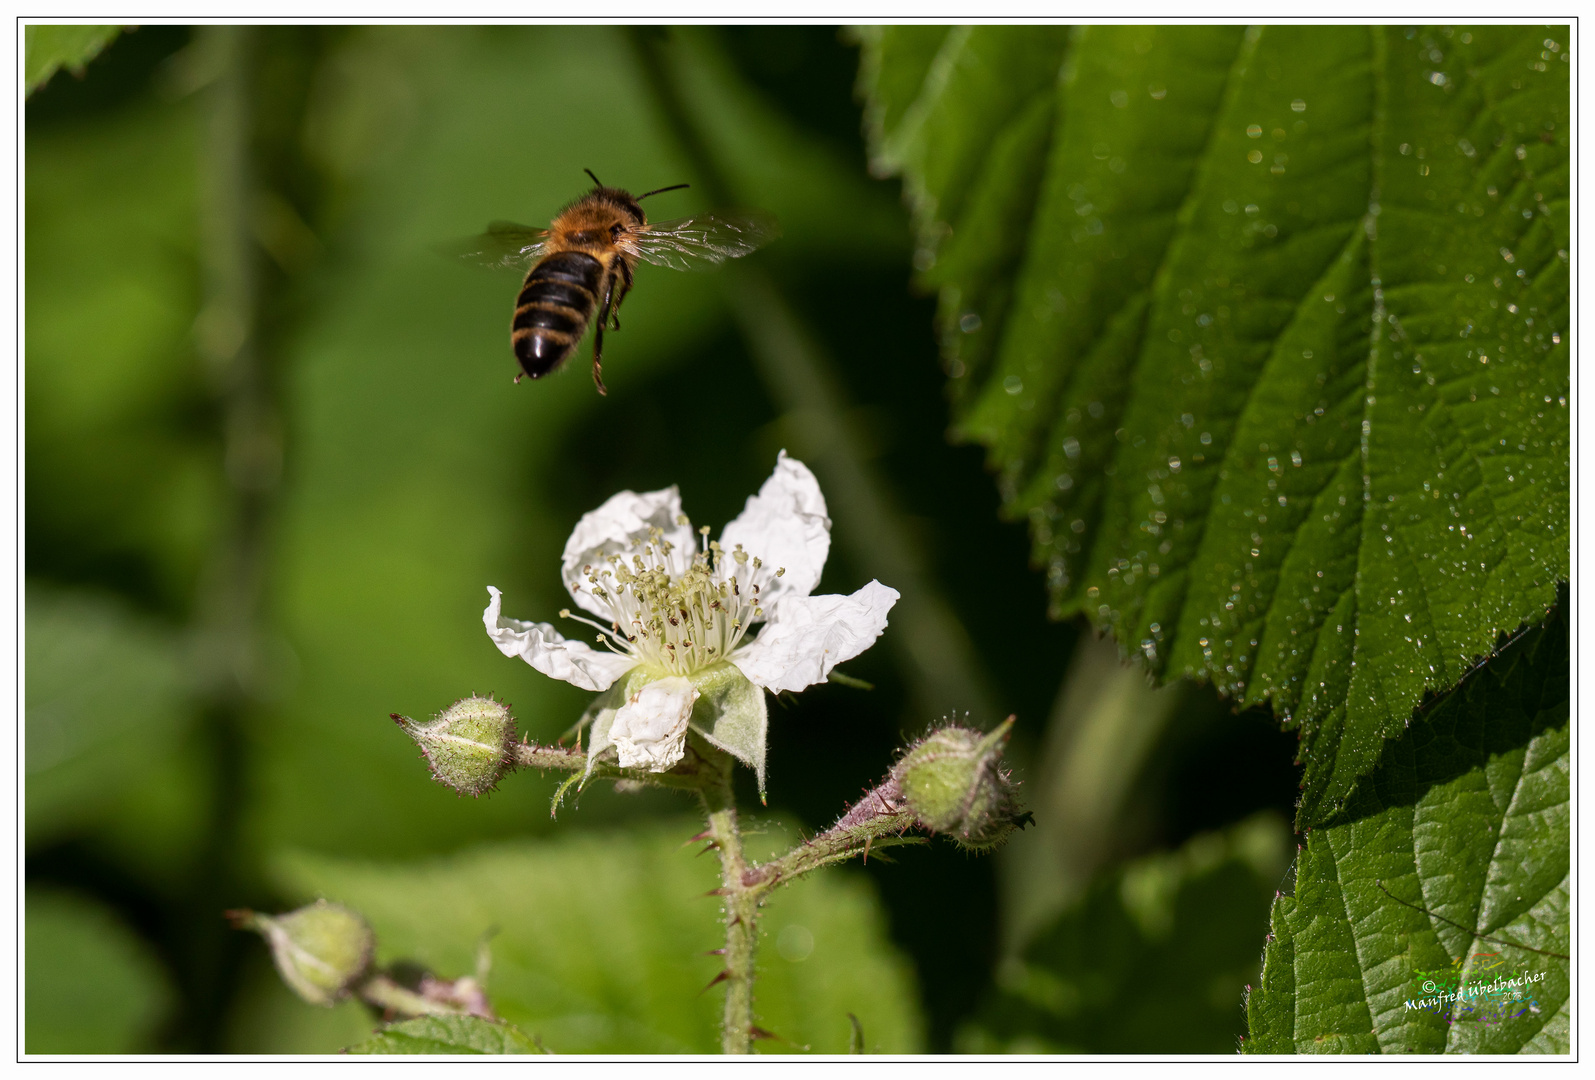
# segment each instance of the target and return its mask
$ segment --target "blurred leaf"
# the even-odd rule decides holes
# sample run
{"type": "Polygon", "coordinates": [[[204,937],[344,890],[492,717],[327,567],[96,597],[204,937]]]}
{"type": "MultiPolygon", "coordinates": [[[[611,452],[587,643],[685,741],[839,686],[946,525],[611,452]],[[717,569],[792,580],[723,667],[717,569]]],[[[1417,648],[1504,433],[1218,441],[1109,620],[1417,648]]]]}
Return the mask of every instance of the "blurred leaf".
{"type": "Polygon", "coordinates": [[[491,1021],[472,1016],[423,1017],[387,1026],[379,1030],[368,1040],[348,1049],[351,1054],[448,1055],[479,1055],[544,1054],[543,1050],[533,1038],[511,1024],[491,1021]]]}
{"type": "Polygon", "coordinates": [[[788,262],[799,258],[824,259],[842,256],[899,263],[904,252],[901,213],[882,184],[873,184],[824,140],[801,130],[736,73],[711,32],[689,26],[671,28],[671,76],[679,82],[692,122],[704,137],[739,201],[774,212],[780,220],[783,236],[770,248],[769,258],[788,262]]]}
{"type": "Polygon", "coordinates": [[[286,986],[273,965],[267,949],[249,950],[227,1023],[223,1049],[225,1053],[254,1055],[275,1054],[334,1054],[369,1038],[376,1022],[368,1006],[351,997],[330,1008],[309,1007],[286,986]]]}
{"type": "Polygon", "coordinates": [[[878,145],[890,137],[912,103],[918,98],[927,73],[950,30],[944,26],[909,24],[905,25],[850,27],[843,32],[863,47],[859,88],[865,100],[865,124],[871,142],[878,145]]]}
{"type": "Polygon", "coordinates": [[[26,820],[29,844],[48,840],[79,825],[155,769],[163,768],[177,751],[193,718],[178,636],[151,620],[134,615],[120,601],[98,593],[60,593],[36,582],[28,585],[26,600],[26,820]]]}
{"type": "Polygon", "coordinates": [[[102,51],[121,31],[121,26],[79,25],[26,25],[25,30],[24,78],[28,95],[45,84],[58,69],[64,67],[74,75],[81,76],[85,65],[102,51]]]}
{"type": "Polygon", "coordinates": [[[1318,822],[1345,799],[1428,689],[1450,686],[1506,632],[1543,617],[1568,569],[1569,70],[1566,27],[1490,26],[1465,30],[1306,26],[1083,27],[1066,45],[1031,28],[950,28],[912,103],[900,105],[902,88],[923,65],[923,40],[878,36],[865,62],[883,96],[870,106],[887,117],[872,149],[881,168],[903,169],[919,220],[922,283],[939,288],[945,359],[960,401],[958,431],[988,446],[1010,515],[1029,517],[1058,616],[1084,612],[1164,675],[1208,678],[1246,705],[1267,701],[1301,727],[1308,780],[1299,820],[1318,822]]]}
{"type": "Polygon", "coordinates": [[[1247,1051],[1261,1053],[1569,1053],[1570,862],[1568,625],[1564,606],[1550,623],[1517,641],[1386,749],[1349,804],[1327,824],[1311,832],[1297,858],[1295,894],[1276,899],[1261,985],[1249,995],[1247,1051]],[[1522,1001],[1486,994],[1449,1003],[1412,1007],[1447,982],[1477,991],[1499,977],[1534,977],[1522,1001]]]}
{"type": "Polygon", "coordinates": [[[1268,904],[1287,861],[1287,830],[1277,817],[1261,814],[1223,832],[1197,836],[1177,851],[1145,858],[1097,878],[1078,902],[1035,938],[1020,959],[1008,961],[997,974],[998,991],[958,1036],[957,1047],[963,1053],[1231,1053],[1242,1030],[1238,1006],[1246,985],[1257,977],[1257,943],[1267,925],[1268,904]]]}
{"type": "Polygon", "coordinates": [[[192,332],[198,307],[196,125],[191,101],[157,107],[140,101],[103,117],[27,130],[26,219],[26,358],[27,554],[29,574],[105,585],[173,615],[186,615],[194,587],[221,518],[223,481],[219,441],[200,421],[208,391],[195,355],[192,332]]]}
{"type": "MultiPolygon", "coordinates": [[[[705,893],[718,885],[718,866],[682,843],[702,826],[683,818],[677,825],[606,834],[563,834],[555,841],[506,844],[426,863],[381,865],[302,854],[281,860],[280,880],[293,897],[327,896],[363,912],[378,933],[380,961],[408,958],[446,975],[473,969],[477,942],[494,927],[489,997],[500,1016],[539,1037],[555,1053],[717,1053],[724,992],[705,989],[721,967],[706,951],[724,945],[717,901],[705,893]]],[[[814,876],[783,890],[765,907],[755,1010],[759,1025],[788,1041],[760,1043],[766,1052],[789,1052],[794,1044],[830,1054],[846,1052],[852,1011],[864,1025],[873,1052],[910,1053],[921,1047],[921,1034],[911,973],[888,941],[879,904],[865,878],[845,873],[814,876]]]]}
{"type": "Polygon", "coordinates": [[[154,1030],[172,1004],[173,993],[166,973],[145,944],[105,906],[81,897],[29,888],[26,894],[26,995],[24,1052],[31,1054],[123,1054],[153,1051],[154,1030]]]}

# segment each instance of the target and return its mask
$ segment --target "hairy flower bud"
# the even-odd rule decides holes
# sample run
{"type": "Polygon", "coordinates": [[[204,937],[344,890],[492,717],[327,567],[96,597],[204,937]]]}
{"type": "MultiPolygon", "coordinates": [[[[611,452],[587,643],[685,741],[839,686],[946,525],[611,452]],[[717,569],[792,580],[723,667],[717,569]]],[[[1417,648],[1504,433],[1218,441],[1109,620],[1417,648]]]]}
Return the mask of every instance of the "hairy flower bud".
{"type": "Polygon", "coordinates": [[[258,931],[268,942],[281,977],[301,998],[314,1005],[330,1007],[345,996],[368,970],[375,944],[375,935],[360,915],[340,905],[319,899],[316,903],[275,917],[247,910],[227,912],[236,927],[258,931]]]}
{"type": "Polygon", "coordinates": [[[999,845],[1018,823],[1013,784],[1000,759],[1014,723],[1011,717],[988,734],[953,725],[935,731],[908,749],[893,769],[892,777],[898,784],[905,802],[921,826],[947,836],[966,848],[988,849],[999,845]]]}
{"type": "Polygon", "coordinates": [[[500,777],[510,768],[515,722],[507,707],[490,697],[482,698],[473,695],[456,703],[429,722],[421,723],[396,714],[391,716],[421,748],[435,779],[462,794],[478,796],[493,789],[500,777]]]}

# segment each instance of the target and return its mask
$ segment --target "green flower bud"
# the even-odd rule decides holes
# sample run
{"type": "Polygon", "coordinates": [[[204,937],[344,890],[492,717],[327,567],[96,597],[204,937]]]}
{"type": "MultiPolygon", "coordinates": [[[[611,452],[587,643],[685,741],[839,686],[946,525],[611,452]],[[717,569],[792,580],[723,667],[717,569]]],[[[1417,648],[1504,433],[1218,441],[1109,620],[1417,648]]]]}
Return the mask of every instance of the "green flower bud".
{"type": "Polygon", "coordinates": [[[891,772],[907,805],[921,826],[935,833],[942,834],[971,849],[988,849],[1000,845],[1018,822],[1013,784],[1000,759],[1014,723],[1012,716],[987,735],[955,725],[936,730],[908,749],[891,772]]]}
{"type": "Polygon", "coordinates": [[[316,903],[276,917],[245,910],[226,913],[237,928],[258,931],[269,943],[278,972],[289,987],[310,1004],[329,1007],[344,997],[368,970],[375,944],[374,933],[360,915],[338,904],[319,899],[316,903]]]}
{"type": "Polygon", "coordinates": [[[507,707],[490,697],[482,698],[473,695],[456,703],[429,722],[421,723],[396,714],[391,716],[421,748],[435,779],[461,793],[476,797],[493,789],[501,776],[511,767],[515,722],[507,707]]]}

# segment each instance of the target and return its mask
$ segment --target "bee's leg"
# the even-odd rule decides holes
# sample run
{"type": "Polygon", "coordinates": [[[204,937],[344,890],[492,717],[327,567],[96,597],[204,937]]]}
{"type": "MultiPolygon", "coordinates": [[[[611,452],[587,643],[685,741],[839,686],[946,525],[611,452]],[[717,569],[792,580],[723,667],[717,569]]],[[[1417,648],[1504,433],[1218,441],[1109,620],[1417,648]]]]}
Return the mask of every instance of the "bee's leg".
{"type": "Polygon", "coordinates": [[[609,313],[612,321],[611,329],[617,331],[621,328],[618,318],[618,310],[632,287],[632,272],[625,262],[621,261],[619,266],[622,276],[621,286],[619,294],[615,299],[609,313]]]}
{"type": "Polygon", "coordinates": [[[607,396],[607,389],[601,377],[602,347],[606,321],[610,318],[613,309],[614,291],[614,281],[612,277],[596,319],[593,360],[593,378],[599,394],[607,396]]]}

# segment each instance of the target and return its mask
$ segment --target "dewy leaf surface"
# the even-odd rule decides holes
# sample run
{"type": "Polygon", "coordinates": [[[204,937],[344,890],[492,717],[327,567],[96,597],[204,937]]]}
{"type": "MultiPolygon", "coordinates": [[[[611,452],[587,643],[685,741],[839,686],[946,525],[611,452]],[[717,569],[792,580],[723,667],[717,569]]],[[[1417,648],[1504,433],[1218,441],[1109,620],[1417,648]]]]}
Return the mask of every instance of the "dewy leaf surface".
{"type": "Polygon", "coordinates": [[[987,445],[1010,514],[1028,516],[1059,616],[1083,612],[1162,675],[1206,678],[1246,705],[1266,701],[1300,728],[1307,773],[1301,824],[1333,814],[1429,690],[1450,687],[1506,633],[1543,618],[1569,568],[1569,72],[1567,27],[1081,27],[1066,39],[1015,27],[950,28],[930,62],[924,36],[863,35],[877,170],[900,170],[922,226],[916,265],[940,295],[940,324],[959,434],[987,445]],[[1010,93],[996,93],[979,78],[981,57],[1010,71],[1010,93]]]}
{"type": "Polygon", "coordinates": [[[1262,1053],[1568,1053],[1569,1047],[1570,863],[1568,625],[1563,608],[1548,623],[1517,640],[1398,739],[1386,743],[1379,763],[1340,812],[1309,835],[1297,858],[1295,895],[1276,899],[1262,979],[1247,1001],[1250,1036],[1242,1049],[1262,1053]]]}

